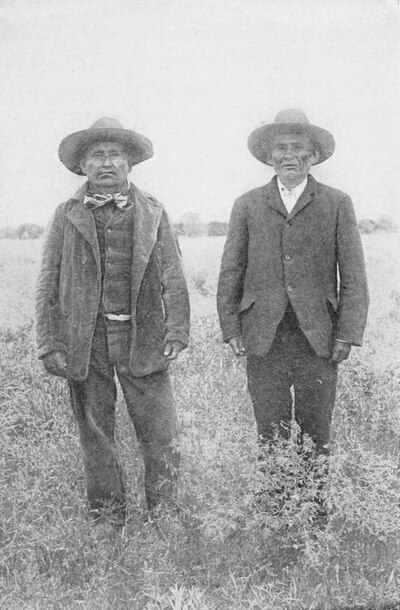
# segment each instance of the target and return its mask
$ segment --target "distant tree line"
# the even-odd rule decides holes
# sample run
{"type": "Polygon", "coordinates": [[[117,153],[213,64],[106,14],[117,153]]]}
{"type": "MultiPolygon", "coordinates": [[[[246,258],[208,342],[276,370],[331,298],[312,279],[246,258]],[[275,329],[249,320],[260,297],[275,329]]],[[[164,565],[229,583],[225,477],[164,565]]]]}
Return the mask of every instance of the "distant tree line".
{"type": "Polygon", "coordinates": [[[183,235],[193,237],[208,235],[209,236],[224,236],[227,232],[228,223],[217,221],[213,221],[206,223],[201,220],[198,214],[191,212],[186,212],[181,218],[179,222],[174,224],[175,231],[179,235],[183,235]]]}
{"type": "Polygon", "coordinates": [[[223,236],[227,234],[228,223],[216,221],[212,221],[208,223],[201,223],[201,225],[187,227],[184,223],[178,223],[174,224],[175,231],[179,235],[184,235],[194,237],[205,235],[210,236],[223,236]]]}
{"type": "MultiPolygon", "coordinates": [[[[212,221],[206,223],[202,221],[197,213],[187,212],[181,217],[180,222],[173,224],[177,234],[191,237],[206,236],[225,236],[227,232],[228,222],[212,221]]],[[[25,223],[15,227],[8,227],[0,228],[0,239],[36,239],[44,232],[44,228],[35,224],[25,223]]],[[[383,215],[376,221],[369,219],[361,219],[358,223],[359,230],[363,234],[368,234],[378,232],[389,232],[393,233],[398,231],[398,227],[392,218],[387,215],[383,215]]]]}
{"type": "MultiPolygon", "coordinates": [[[[206,223],[201,220],[198,214],[191,212],[186,212],[181,218],[179,222],[173,225],[177,234],[193,237],[208,235],[209,236],[223,236],[227,234],[228,222],[213,221],[206,223]]],[[[393,233],[398,231],[398,227],[393,219],[388,215],[382,215],[378,220],[362,219],[358,222],[359,231],[363,234],[367,234],[377,232],[388,232],[393,233]]]]}

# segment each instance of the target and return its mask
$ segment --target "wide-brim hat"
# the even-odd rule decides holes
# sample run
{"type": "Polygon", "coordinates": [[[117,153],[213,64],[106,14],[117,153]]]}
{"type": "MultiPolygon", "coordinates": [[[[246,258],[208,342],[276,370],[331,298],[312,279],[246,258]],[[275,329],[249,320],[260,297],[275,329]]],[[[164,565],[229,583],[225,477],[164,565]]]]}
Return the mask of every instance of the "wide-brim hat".
{"type": "Polygon", "coordinates": [[[269,156],[271,143],[275,135],[293,133],[308,135],[314,143],[319,153],[319,157],[315,164],[321,163],[330,157],[333,153],[335,149],[335,142],[332,134],[326,130],[310,123],[303,111],[295,109],[287,109],[278,113],[273,124],[264,124],[254,130],[250,135],[248,139],[248,147],[251,153],[260,161],[268,165],[272,165],[269,156]]]}
{"type": "Polygon", "coordinates": [[[60,160],[71,171],[79,175],[83,175],[80,165],[82,154],[85,148],[97,142],[108,141],[122,143],[126,148],[132,165],[136,165],[153,156],[153,150],[152,143],[147,138],[136,132],[123,128],[119,121],[111,118],[103,117],[98,120],[88,129],[76,132],[67,136],[61,141],[58,152],[60,160]]]}

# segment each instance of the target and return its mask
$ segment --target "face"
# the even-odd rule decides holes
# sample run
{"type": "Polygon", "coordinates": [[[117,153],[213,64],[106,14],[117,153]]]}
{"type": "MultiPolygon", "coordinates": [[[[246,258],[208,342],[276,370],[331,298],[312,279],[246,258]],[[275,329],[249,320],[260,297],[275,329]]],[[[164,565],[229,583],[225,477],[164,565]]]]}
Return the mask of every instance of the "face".
{"type": "Polygon", "coordinates": [[[128,155],[122,144],[113,142],[100,142],[92,145],[87,149],[80,164],[81,170],[87,177],[92,188],[101,193],[115,192],[122,188],[126,183],[128,174],[132,167],[129,161],[128,155]]]}
{"type": "Polygon", "coordinates": [[[295,186],[303,181],[306,177],[311,167],[318,159],[318,152],[313,150],[312,140],[306,135],[302,134],[279,134],[274,137],[271,146],[269,160],[272,164],[278,177],[284,184],[287,182],[295,186]]]}

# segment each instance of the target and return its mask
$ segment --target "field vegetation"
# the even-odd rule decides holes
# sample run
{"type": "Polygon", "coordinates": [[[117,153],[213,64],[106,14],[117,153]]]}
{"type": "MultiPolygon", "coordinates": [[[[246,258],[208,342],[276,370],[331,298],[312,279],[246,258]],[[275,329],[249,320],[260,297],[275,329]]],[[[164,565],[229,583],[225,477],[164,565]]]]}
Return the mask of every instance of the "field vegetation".
{"type": "Polygon", "coordinates": [[[117,433],[129,491],[128,522],[121,536],[94,527],[88,518],[80,450],[65,383],[45,374],[34,350],[33,299],[41,241],[0,241],[0,405],[0,607],[5,609],[260,610],[393,610],[400,607],[400,373],[398,368],[400,333],[400,251],[398,234],[366,234],[364,238],[371,295],[371,309],[364,348],[353,350],[350,360],[342,365],[333,428],[334,454],[332,458],[327,497],[330,515],[326,529],[313,526],[315,481],[294,441],[265,457],[268,475],[260,473],[254,420],[247,392],[244,362],[235,360],[227,347],[221,343],[215,308],[216,281],[224,237],[180,238],[190,288],[193,313],[192,343],[172,370],[179,410],[182,451],[182,469],[180,481],[181,519],[168,530],[159,530],[147,521],[143,491],[143,471],[139,448],[122,400],[118,402],[117,433]],[[284,485],[286,490],[277,511],[275,490],[284,485]]]}

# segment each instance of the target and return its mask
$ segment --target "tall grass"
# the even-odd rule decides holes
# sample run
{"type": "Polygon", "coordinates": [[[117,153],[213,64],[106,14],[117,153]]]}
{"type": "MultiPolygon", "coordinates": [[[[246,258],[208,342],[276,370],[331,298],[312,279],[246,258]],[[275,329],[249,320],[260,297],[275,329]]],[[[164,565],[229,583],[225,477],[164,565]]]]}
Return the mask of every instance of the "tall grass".
{"type": "Polygon", "coordinates": [[[342,365],[333,428],[334,447],[326,499],[331,513],[325,529],[313,526],[315,483],[295,443],[280,444],[274,454],[266,456],[268,475],[260,473],[254,419],[246,388],[244,362],[233,359],[227,347],[222,345],[215,313],[215,287],[223,240],[217,238],[181,240],[195,310],[192,344],[172,369],[178,403],[182,449],[182,470],[180,480],[181,520],[171,531],[159,531],[147,522],[143,489],[143,468],[137,441],[122,401],[118,403],[117,434],[129,490],[128,523],[122,536],[93,527],[87,515],[80,448],[64,382],[44,374],[35,352],[32,321],[32,303],[38,253],[37,242],[26,242],[0,243],[1,265],[0,392],[0,484],[0,604],[3,609],[174,609],[197,610],[392,609],[400,607],[400,557],[399,414],[400,376],[396,363],[399,355],[400,293],[396,290],[398,237],[370,235],[365,240],[372,301],[365,348],[353,351],[350,361],[342,365]],[[276,512],[276,489],[284,484],[286,491],[276,512]],[[308,478],[308,486],[299,486],[299,479],[308,478]]]}

